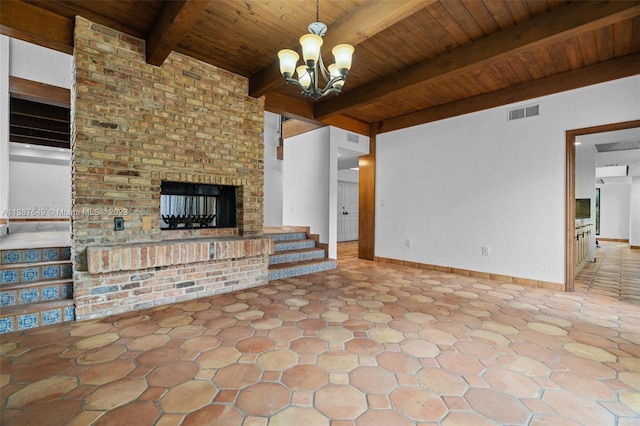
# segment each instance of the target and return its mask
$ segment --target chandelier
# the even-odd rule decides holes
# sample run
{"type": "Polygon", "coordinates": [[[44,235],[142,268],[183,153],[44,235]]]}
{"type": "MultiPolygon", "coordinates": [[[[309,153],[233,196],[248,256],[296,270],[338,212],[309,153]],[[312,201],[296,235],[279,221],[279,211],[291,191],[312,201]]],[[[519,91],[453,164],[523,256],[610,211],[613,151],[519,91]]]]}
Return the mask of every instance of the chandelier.
{"type": "Polygon", "coordinates": [[[278,52],[280,71],[288,84],[293,84],[301,89],[303,94],[316,100],[331,93],[338,95],[340,93],[346,77],[351,67],[352,57],[354,50],[353,46],[346,44],[337,45],[332,50],[336,62],[325,69],[320,51],[323,43],[322,37],[326,33],[327,27],[324,23],[319,22],[319,0],[316,1],[316,21],[308,25],[309,34],[303,35],[300,39],[304,64],[297,66],[299,55],[294,50],[283,49],[278,52]],[[320,72],[325,84],[323,88],[320,87],[320,72]],[[297,74],[297,78],[293,78],[294,70],[297,74]]]}

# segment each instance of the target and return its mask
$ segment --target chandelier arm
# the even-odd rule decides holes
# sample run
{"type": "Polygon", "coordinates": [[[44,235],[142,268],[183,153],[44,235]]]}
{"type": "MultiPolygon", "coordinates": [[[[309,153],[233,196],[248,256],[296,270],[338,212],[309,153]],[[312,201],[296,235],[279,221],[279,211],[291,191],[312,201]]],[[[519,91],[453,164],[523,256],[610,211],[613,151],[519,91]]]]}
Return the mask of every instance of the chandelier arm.
{"type": "Polygon", "coordinates": [[[330,75],[328,71],[325,67],[322,59],[322,55],[320,53],[318,61],[318,66],[317,66],[320,70],[325,81],[327,82],[331,80],[331,79],[330,75]]]}
{"type": "Polygon", "coordinates": [[[338,76],[329,80],[328,82],[322,91],[323,95],[323,97],[325,92],[332,93],[330,92],[337,93],[341,93],[341,87],[335,86],[335,84],[339,81],[345,81],[344,77],[342,76],[338,76]]]}

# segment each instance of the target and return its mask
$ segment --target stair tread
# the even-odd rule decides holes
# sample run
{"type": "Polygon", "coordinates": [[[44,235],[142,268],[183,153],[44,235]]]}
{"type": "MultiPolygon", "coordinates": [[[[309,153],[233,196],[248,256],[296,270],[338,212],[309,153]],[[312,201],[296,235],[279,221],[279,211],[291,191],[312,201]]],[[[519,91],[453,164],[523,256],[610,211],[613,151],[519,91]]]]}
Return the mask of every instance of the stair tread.
{"type": "Polygon", "coordinates": [[[287,250],[275,252],[271,255],[284,255],[288,254],[297,253],[316,251],[324,251],[324,249],[322,248],[316,247],[310,248],[312,247],[308,248],[304,248],[291,250],[287,250]]]}
{"type": "Polygon", "coordinates": [[[0,291],[8,291],[21,289],[42,286],[47,286],[65,284],[72,284],[74,280],[70,277],[68,278],[57,279],[47,280],[43,280],[26,282],[22,282],[10,284],[0,284],[0,291]]]}
{"type": "Polygon", "coordinates": [[[309,260],[291,262],[269,265],[269,269],[275,270],[276,269],[287,269],[293,267],[303,266],[308,265],[321,263],[331,261],[335,261],[335,259],[332,259],[324,257],[326,258],[321,258],[309,260]]]}
{"type": "Polygon", "coordinates": [[[12,263],[0,264],[0,270],[13,269],[32,267],[46,266],[63,265],[72,264],[72,260],[66,260],[44,261],[28,263],[12,263]]]}
{"type": "Polygon", "coordinates": [[[74,306],[74,299],[57,299],[50,301],[45,301],[18,305],[6,306],[0,307],[0,317],[5,317],[19,314],[39,312],[54,309],[71,306],[74,306]]]}

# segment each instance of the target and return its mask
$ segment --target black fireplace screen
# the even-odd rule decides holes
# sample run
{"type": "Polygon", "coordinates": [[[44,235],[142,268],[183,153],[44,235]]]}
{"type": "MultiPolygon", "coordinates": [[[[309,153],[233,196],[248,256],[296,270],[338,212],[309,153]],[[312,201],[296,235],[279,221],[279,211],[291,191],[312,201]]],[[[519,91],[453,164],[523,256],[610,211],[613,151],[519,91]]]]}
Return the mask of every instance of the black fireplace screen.
{"type": "Polygon", "coordinates": [[[236,187],[223,185],[196,184],[173,182],[162,182],[160,206],[161,218],[161,229],[219,228],[236,226],[236,210],[235,199],[236,187]]]}

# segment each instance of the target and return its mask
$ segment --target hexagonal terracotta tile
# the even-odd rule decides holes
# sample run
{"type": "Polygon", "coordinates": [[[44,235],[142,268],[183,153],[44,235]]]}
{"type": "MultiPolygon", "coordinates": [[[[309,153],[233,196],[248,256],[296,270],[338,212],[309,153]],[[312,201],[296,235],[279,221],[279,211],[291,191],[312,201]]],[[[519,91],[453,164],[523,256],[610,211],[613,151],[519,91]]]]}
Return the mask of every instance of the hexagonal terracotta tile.
{"type": "Polygon", "coordinates": [[[435,421],[441,418],[448,409],[440,397],[434,393],[425,390],[420,388],[408,387],[402,387],[395,390],[390,396],[393,407],[401,412],[406,416],[417,421],[435,421]]]}
{"type": "Polygon", "coordinates": [[[258,383],[247,387],[242,390],[239,395],[236,404],[244,413],[254,416],[270,416],[283,408],[289,404],[291,393],[285,387],[278,383],[258,383]]]}
{"type": "Polygon", "coordinates": [[[367,403],[363,394],[348,386],[330,385],[321,389],[315,393],[314,405],[320,412],[333,419],[355,419],[367,409],[367,403]]]}
{"type": "Polygon", "coordinates": [[[329,376],[326,371],[314,365],[297,365],[285,371],[282,376],[282,382],[291,389],[297,391],[314,391],[328,384],[329,376]]]}
{"type": "Polygon", "coordinates": [[[220,389],[240,389],[244,387],[255,383],[259,380],[262,370],[253,364],[233,364],[220,369],[215,375],[213,381],[220,389]]]}
{"type": "Polygon", "coordinates": [[[398,385],[395,375],[387,371],[387,370],[371,366],[360,366],[349,373],[349,383],[361,391],[367,393],[390,394],[398,385]]]}
{"type": "Polygon", "coordinates": [[[255,362],[265,370],[284,370],[290,368],[296,364],[298,357],[296,353],[286,349],[278,349],[274,350],[271,350],[260,354],[255,362]]]}
{"type": "Polygon", "coordinates": [[[159,403],[164,412],[173,413],[188,413],[195,410],[210,404],[218,391],[214,385],[210,381],[200,380],[192,380],[176,386],[171,389],[160,399],[159,403]]]}
{"type": "Polygon", "coordinates": [[[239,351],[244,352],[258,353],[266,351],[273,348],[274,342],[271,338],[264,336],[253,336],[239,341],[236,345],[236,347],[239,351]]]}
{"type": "Polygon", "coordinates": [[[204,352],[197,357],[196,361],[201,368],[221,368],[233,364],[239,360],[241,353],[233,347],[221,347],[204,352]]]}

